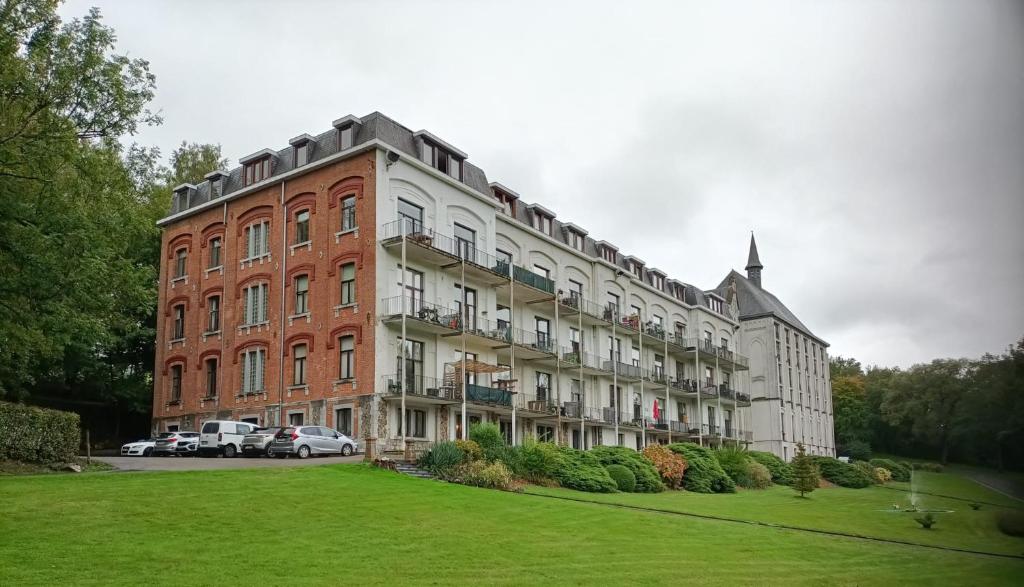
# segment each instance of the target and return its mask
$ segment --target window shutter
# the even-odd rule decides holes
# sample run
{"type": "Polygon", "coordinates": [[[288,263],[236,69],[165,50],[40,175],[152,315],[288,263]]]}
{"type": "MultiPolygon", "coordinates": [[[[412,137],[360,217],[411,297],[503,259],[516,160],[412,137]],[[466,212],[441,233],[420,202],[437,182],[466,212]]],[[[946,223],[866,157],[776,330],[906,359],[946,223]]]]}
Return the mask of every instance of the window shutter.
{"type": "Polygon", "coordinates": [[[257,360],[256,379],[255,391],[262,391],[264,388],[264,380],[265,358],[265,350],[260,349],[256,353],[257,360]]]}
{"type": "Polygon", "coordinates": [[[242,382],[242,392],[244,393],[248,392],[248,381],[247,377],[248,373],[248,367],[247,363],[248,359],[248,353],[243,353],[241,369],[242,370],[242,374],[241,378],[242,382]]]}
{"type": "Polygon", "coordinates": [[[260,322],[267,321],[268,292],[268,284],[264,284],[260,286],[262,301],[261,299],[260,318],[260,322]]]}
{"type": "Polygon", "coordinates": [[[269,223],[266,222],[262,224],[262,249],[261,254],[264,255],[269,253],[269,223]]]}

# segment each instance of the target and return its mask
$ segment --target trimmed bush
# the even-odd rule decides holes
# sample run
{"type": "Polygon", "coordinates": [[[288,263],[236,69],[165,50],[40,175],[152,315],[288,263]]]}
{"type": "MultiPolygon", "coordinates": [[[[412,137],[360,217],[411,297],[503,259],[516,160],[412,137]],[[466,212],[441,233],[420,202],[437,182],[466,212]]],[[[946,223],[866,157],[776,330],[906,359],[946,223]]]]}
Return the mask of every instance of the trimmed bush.
{"type": "Polygon", "coordinates": [[[693,443],[675,443],[668,446],[669,449],[685,458],[688,464],[683,479],[683,486],[686,490],[701,493],[728,493],[735,492],[735,484],[722,468],[711,450],[693,443]]]}
{"type": "Polygon", "coordinates": [[[671,489],[677,489],[681,487],[687,464],[686,460],[682,456],[671,451],[667,446],[659,444],[653,444],[643,448],[642,456],[652,464],[659,473],[663,482],[671,489]]]}
{"type": "Polygon", "coordinates": [[[858,460],[867,461],[871,459],[871,448],[868,442],[860,440],[852,440],[843,444],[841,453],[845,456],[847,456],[852,460],[858,460]]]}
{"type": "Polygon", "coordinates": [[[611,479],[607,471],[593,455],[582,451],[563,446],[558,448],[560,458],[559,465],[554,474],[554,479],[563,487],[582,491],[604,493],[614,492],[617,488],[615,481],[611,479]]]}
{"type": "Polygon", "coordinates": [[[1024,537],[1024,511],[1016,510],[1005,510],[998,513],[997,524],[1000,531],[1006,535],[1018,537],[1024,537]]]}
{"type": "Polygon", "coordinates": [[[770,471],[773,483],[777,484],[788,485],[791,483],[793,474],[791,465],[772,453],[760,451],[748,451],[747,454],[751,459],[765,466],[770,471]]]}
{"type": "Polygon", "coordinates": [[[554,479],[556,471],[561,465],[561,457],[556,445],[548,442],[538,442],[529,438],[523,445],[518,452],[513,469],[514,473],[522,478],[535,483],[554,479]]]}
{"type": "Polygon", "coordinates": [[[772,484],[772,478],[769,469],[765,466],[750,459],[748,463],[748,471],[747,476],[749,485],[744,486],[753,489],[764,489],[769,488],[772,484]]]}
{"type": "Polygon", "coordinates": [[[912,464],[913,470],[922,470],[920,471],[939,473],[943,472],[943,465],[936,463],[924,463],[916,462],[912,464]]]}
{"type": "Polygon", "coordinates": [[[497,424],[491,423],[479,423],[470,428],[469,436],[470,440],[476,442],[482,451],[484,458],[490,461],[495,460],[501,450],[505,445],[504,438],[497,424]]]}
{"type": "MultiPolygon", "coordinates": [[[[754,488],[755,483],[752,477],[752,466],[754,462],[748,455],[745,450],[735,447],[726,447],[713,451],[714,456],[728,476],[740,487],[750,488],[754,488]]],[[[770,472],[769,474],[769,486],[770,484],[770,472]]]]}
{"type": "Polygon", "coordinates": [[[850,464],[855,467],[866,475],[874,483],[879,483],[875,477],[874,468],[871,464],[865,461],[855,461],[850,464]]]}
{"type": "Polygon", "coordinates": [[[887,459],[876,458],[870,460],[870,464],[874,467],[878,467],[886,469],[891,473],[891,479],[900,482],[909,482],[910,480],[911,470],[900,463],[887,459]]]}
{"type": "Polygon", "coordinates": [[[624,465],[614,464],[605,467],[609,475],[616,484],[619,491],[626,492],[634,492],[636,489],[636,478],[632,471],[624,465]]]}
{"type": "Polygon", "coordinates": [[[506,490],[511,488],[513,481],[512,473],[504,463],[497,461],[489,463],[481,460],[464,465],[461,477],[461,482],[467,485],[488,488],[506,490]]]}
{"type": "Polygon", "coordinates": [[[892,473],[887,469],[883,467],[874,467],[873,471],[873,475],[875,479],[876,483],[883,484],[889,482],[892,478],[892,473]]]}
{"type": "Polygon", "coordinates": [[[641,454],[630,448],[617,446],[597,446],[589,451],[602,465],[606,466],[616,464],[622,465],[631,470],[636,480],[635,492],[643,493],[659,492],[665,489],[659,474],[652,464],[644,458],[641,454]]]}
{"type": "Polygon", "coordinates": [[[47,464],[73,462],[77,456],[80,443],[80,431],[79,416],[73,413],[5,402],[0,402],[0,460],[11,460],[23,462],[47,464]]]}
{"type": "Polygon", "coordinates": [[[447,479],[451,477],[455,472],[456,468],[463,464],[465,460],[465,453],[455,442],[449,441],[443,441],[435,444],[419,461],[420,466],[432,472],[439,477],[447,479]]]}
{"type": "Polygon", "coordinates": [[[855,465],[844,463],[833,457],[821,456],[810,456],[811,460],[819,469],[823,478],[836,485],[849,488],[864,488],[873,484],[872,475],[855,465]]]}
{"type": "Polygon", "coordinates": [[[463,452],[466,463],[482,459],[483,457],[483,452],[479,444],[472,440],[456,440],[455,443],[463,452]]]}

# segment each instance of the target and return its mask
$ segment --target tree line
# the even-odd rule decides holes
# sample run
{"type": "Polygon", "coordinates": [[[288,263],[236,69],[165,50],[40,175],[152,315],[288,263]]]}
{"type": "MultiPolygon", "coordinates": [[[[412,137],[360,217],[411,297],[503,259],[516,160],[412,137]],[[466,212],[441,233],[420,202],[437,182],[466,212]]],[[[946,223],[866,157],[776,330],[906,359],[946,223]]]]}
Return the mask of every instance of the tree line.
{"type": "Polygon", "coordinates": [[[1024,342],[1023,338],[1002,354],[986,354],[978,359],[938,359],[906,369],[873,366],[865,368],[854,358],[835,357],[830,362],[835,433],[838,453],[857,458],[875,452],[966,463],[1024,470],[1024,342]]]}
{"type": "Polygon", "coordinates": [[[163,166],[159,150],[126,143],[140,128],[161,123],[159,115],[148,108],[155,94],[155,78],[145,60],[117,54],[115,32],[103,24],[98,9],[65,23],[57,16],[55,0],[0,0],[0,333],[0,400],[29,402],[80,412],[87,427],[90,419],[115,436],[122,421],[134,423],[133,433],[148,429],[152,390],[160,236],[156,221],[169,212],[171,187],[185,182],[198,183],[206,172],[227,165],[217,145],[182,144],[163,166]]]}

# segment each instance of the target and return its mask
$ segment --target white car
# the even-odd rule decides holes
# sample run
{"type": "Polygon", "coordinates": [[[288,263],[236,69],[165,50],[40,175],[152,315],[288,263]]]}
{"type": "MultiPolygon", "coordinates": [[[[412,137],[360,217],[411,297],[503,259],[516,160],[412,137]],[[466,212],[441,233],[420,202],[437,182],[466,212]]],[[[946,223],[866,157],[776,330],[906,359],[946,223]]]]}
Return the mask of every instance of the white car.
{"type": "Polygon", "coordinates": [[[130,443],[124,444],[121,448],[121,456],[143,456],[147,457],[151,455],[154,449],[157,438],[150,438],[130,443]]]}
{"type": "Polygon", "coordinates": [[[258,428],[257,424],[235,421],[210,420],[204,423],[200,433],[200,440],[198,450],[200,456],[216,455],[220,454],[228,458],[232,458],[238,455],[241,451],[244,437],[258,428]]]}

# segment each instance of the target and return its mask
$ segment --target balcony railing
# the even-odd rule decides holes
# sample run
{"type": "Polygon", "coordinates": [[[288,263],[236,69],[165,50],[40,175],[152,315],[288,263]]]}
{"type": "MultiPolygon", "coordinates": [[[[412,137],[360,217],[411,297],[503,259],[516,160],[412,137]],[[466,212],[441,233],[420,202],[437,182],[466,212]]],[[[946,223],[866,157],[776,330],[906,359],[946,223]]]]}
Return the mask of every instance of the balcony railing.
{"type": "MultiPolygon", "coordinates": [[[[466,384],[464,387],[467,401],[510,407],[512,406],[512,394],[507,390],[492,387],[488,387],[475,384],[466,384]]],[[[457,400],[461,398],[456,391],[457,400]]]]}
{"type": "Polygon", "coordinates": [[[645,370],[644,377],[651,382],[664,385],[667,384],[668,380],[667,376],[663,367],[661,368],[656,367],[649,370],[645,370]]]}
{"type": "Polygon", "coordinates": [[[418,320],[454,330],[461,330],[461,317],[457,310],[424,301],[413,296],[395,296],[381,300],[380,316],[398,316],[404,315],[418,320]]]}
{"type": "MultiPolygon", "coordinates": [[[[437,399],[451,400],[455,399],[455,390],[450,386],[446,386],[440,379],[427,376],[410,374],[405,377],[405,392],[407,396],[412,396],[437,399]]],[[[402,395],[402,377],[398,375],[386,375],[382,377],[381,391],[387,395],[402,395]]]]}
{"type": "Polygon", "coordinates": [[[516,395],[516,404],[518,409],[534,412],[554,415],[558,413],[558,405],[551,396],[551,391],[541,388],[535,393],[521,393],[516,395]]]}
{"type": "Polygon", "coordinates": [[[563,292],[559,297],[559,303],[564,307],[581,312],[589,316],[600,319],[610,320],[610,312],[606,313],[607,308],[584,298],[578,295],[563,292]]]}
{"type": "Polygon", "coordinates": [[[607,359],[602,361],[602,369],[609,372],[616,371],[619,376],[632,379],[640,379],[642,374],[640,367],[630,364],[608,360],[607,359]]]}
{"type": "Polygon", "coordinates": [[[559,354],[560,360],[570,368],[574,368],[580,366],[595,369],[604,369],[603,362],[599,356],[565,347],[562,347],[559,354]]]}
{"type": "Polygon", "coordinates": [[[643,333],[648,336],[650,336],[659,340],[666,340],[666,334],[663,327],[653,322],[648,322],[643,325],[643,333]]]}
{"type": "Polygon", "coordinates": [[[688,393],[697,393],[700,386],[697,381],[689,379],[673,379],[669,382],[669,386],[673,389],[688,393]]]}
{"type": "MultiPolygon", "coordinates": [[[[550,279],[535,273],[523,267],[517,266],[513,266],[513,280],[546,292],[553,295],[555,291],[554,282],[550,279]]],[[[503,274],[507,275],[507,271],[503,274]]]]}
{"type": "Polygon", "coordinates": [[[736,391],[736,401],[740,403],[750,404],[751,400],[751,396],[748,392],[736,391]]]}

